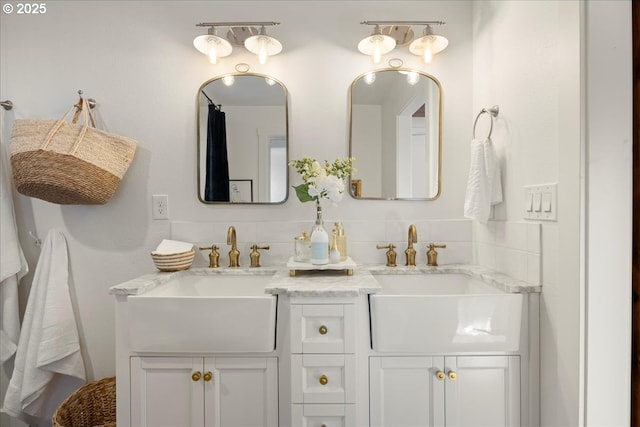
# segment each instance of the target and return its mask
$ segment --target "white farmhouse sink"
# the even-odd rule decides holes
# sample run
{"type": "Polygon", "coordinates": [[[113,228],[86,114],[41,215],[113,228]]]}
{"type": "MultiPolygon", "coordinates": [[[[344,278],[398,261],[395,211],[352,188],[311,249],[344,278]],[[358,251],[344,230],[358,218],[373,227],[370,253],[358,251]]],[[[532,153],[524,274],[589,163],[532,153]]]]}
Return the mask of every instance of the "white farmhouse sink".
{"type": "Polygon", "coordinates": [[[462,274],[382,274],[375,276],[382,286],[382,292],[370,295],[372,342],[373,350],[381,352],[420,353],[478,352],[489,351],[515,351],[519,350],[523,307],[523,295],[504,292],[481,281],[462,274]]]}
{"type": "Polygon", "coordinates": [[[217,353],[250,352],[269,352],[274,351],[277,297],[265,294],[264,289],[272,277],[267,275],[193,275],[185,274],[172,279],[143,294],[128,297],[130,327],[129,331],[131,350],[141,352],[213,352],[217,353]]]}

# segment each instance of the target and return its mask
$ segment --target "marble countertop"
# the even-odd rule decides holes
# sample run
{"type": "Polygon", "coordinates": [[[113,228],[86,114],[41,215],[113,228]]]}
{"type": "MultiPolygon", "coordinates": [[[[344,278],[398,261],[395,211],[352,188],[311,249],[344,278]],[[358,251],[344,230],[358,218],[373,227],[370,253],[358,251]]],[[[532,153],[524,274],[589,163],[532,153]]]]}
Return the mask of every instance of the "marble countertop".
{"type": "Polygon", "coordinates": [[[139,295],[182,275],[205,275],[210,276],[239,275],[262,275],[273,276],[264,291],[269,294],[286,294],[291,296],[324,297],[346,297],[381,292],[381,286],[375,278],[376,275],[391,274],[464,274],[483,281],[507,293],[536,293],[541,291],[541,286],[516,280],[508,276],[480,266],[465,264],[450,264],[436,267],[419,266],[415,267],[388,267],[381,265],[362,265],[355,268],[351,277],[340,271],[320,271],[298,272],[296,276],[290,278],[289,269],[284,267],[276,268],[269,267],[253,268],[222,268],[216,269],[198,268],[177,272],[157,272],[141,276],[110,288],[110,294],[119,295],[139,295]]]}

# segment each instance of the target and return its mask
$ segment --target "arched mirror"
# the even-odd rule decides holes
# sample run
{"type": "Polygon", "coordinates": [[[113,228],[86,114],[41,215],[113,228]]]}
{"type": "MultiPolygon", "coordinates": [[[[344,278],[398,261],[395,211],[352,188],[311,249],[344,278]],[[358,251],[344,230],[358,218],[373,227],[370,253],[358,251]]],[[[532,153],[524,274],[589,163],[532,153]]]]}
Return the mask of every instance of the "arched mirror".
{"type": "Polygon", "coordinates": [[[357,171],[351,178],[351,195],[358,199],[413,200],[434,200],[440,195],[442,103],[441,85],[434,77],[416,70],[397,68],[390,68],[365,73],[354,80],[350,89],[350,156],[355,157],[354,165],[357,171]]]}
{"type": "Polygon", "coordinates": [[[200,87],[197,97],[198,183],[198,197],[204,203],[281,203],[287,200],[288,192],[288,99],[286,87],[277,80],[265,75],[248,73],[224,75],[207,81],[200,87]]]}

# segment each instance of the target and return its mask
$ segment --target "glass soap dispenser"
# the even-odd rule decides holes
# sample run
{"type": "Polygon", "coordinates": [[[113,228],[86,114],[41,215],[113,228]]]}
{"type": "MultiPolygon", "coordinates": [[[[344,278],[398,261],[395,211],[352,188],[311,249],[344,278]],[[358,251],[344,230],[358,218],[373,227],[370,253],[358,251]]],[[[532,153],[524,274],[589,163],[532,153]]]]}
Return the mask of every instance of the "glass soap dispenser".
{"type": "Polygon", "coordinates": [[[347,257],[347,238],[343,227],[341,222],[334,223],[337,236],[337,248],[340,254],[340,261],[345,261],[347,257]]]}

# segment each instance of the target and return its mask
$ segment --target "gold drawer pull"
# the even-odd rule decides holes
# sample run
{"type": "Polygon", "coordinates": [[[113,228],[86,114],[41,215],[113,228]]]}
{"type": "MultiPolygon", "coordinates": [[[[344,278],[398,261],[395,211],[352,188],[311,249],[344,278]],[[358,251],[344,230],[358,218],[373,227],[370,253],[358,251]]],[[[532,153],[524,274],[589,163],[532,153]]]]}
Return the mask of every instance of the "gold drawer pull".
{"type": "Polygon", "coordinates": [[[205,373],[203,377],[204,381],[207,382],[211,381],[213,377],[212,373],[209,371],[205,373]]]}
{"type": "Polygon", "coordinates": [[[200,380],[202,376],[201,372],[199,371],[195,371],[197,372],[193,373],[191,377],[194,382],[196,382],[200,380]]]}
{"type": "Polygon", "coordinates": [[[321,327],[320,325],[319,332],[322,336],[323,335],[327,334],[328,330],[326,326],[322,325],[321,327]]]}
{"type": "Polygon", "coordinates": [[[448,376],[448,377],[451,381],[455,381],[457,379],[457,375],[456,372],[452,371],[449,371],[448,376]]]}
{"type": "Polygon", "coordinates": [[[328,384],[328,379],[326,375],[322,375],[319,380],[319,381],[321,385],[325,385],[328,384]]]}
{"type": "Polygon", "coordinates": [[[441,381],[445,379],[446,376],[444,372],[440,371],[439,370],[436,374],[437,379],[441,381]]]}

